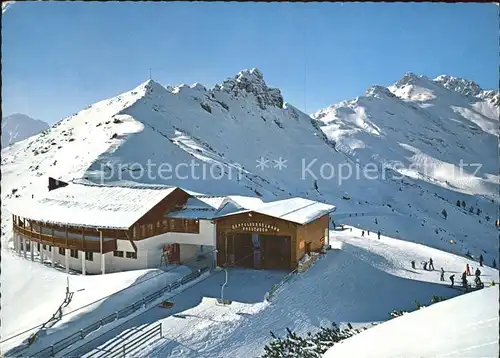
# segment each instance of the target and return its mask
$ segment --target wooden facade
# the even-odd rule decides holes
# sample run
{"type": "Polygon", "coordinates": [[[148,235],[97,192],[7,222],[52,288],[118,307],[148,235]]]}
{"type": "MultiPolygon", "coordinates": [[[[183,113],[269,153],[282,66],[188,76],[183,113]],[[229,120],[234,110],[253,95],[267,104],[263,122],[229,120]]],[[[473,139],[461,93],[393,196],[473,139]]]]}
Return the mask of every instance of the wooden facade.
{"type": "Polygon", "coordinates": [[[239,214],[223,217],[216,219],[217,243],[217,266],[233,266],[272,269],[281,269],[292,270],[296,268],[300,259],[308,252],[314,251],[319,252],[327,240],[329,219],[327,214],[310,223],[303,225],[253,212],[239,214]]]}

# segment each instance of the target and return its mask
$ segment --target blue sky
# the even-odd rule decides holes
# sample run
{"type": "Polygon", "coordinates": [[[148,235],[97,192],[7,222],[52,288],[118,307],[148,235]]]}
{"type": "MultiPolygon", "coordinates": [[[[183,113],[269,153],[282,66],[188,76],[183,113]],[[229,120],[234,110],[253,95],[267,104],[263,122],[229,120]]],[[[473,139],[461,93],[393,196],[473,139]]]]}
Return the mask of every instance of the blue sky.
{"type": "Polygon", "coordinates": [[[131,89],[148,79],[150,67],[155,80],[163,84],[200,83],[210,87],[246,68],[260,68],[268,85],[281,88],[286,101],[309,113],[337,102],[362,95],[367,87],[376,84],[388,86],[408,72],[434,77],[444,73],[473,80],[484,88],[498,88],[499,54],[499,7],[493,4],[373,3],[187,3],[95,2],[33,2],[14,4],[2,17],[2,105],[3,115],[18,112],[53,123],[82,109],[87,105],[131,89]]]}

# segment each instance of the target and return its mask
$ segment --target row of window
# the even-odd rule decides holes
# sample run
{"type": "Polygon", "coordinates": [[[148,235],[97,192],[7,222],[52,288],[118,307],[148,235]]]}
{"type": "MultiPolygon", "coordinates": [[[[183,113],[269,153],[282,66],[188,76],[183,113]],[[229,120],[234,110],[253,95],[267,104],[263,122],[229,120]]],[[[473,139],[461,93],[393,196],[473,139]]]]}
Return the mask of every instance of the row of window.
{"type": "Polygon", "coordinates": [[[153,224],[140,225],[139,227],[134,226],[132,235],[134,239],[140,237],[144,238],[163,232],[170,232],[193,233],[199,233],[199,220],[179,219],[164,219],[153,224]]]}
{"type": "MultiPolygon", "coordinates": [[[[137,259],[137,253],[135,252],[125,252],[125,257],[131,259],[137,259]]],[[[70,249],[70,256],[73,258],[79,258],[79,251],[74,249],[70,249]]],[[[85,252],[85,260],[89,261],[93,261],[93,252],[85,252]]],[[[124,251],[119,251],[115,250],[112,254],[116,257],[124,257],[124,251]]],[[[58,248],[58,253],[63,256],[65,256],[65,248],[58,248]]],[[[43,249],[51,251],[52,250],[52,246],[47,245],[43,245],[43,249]]],[[[38,248],[40,251],[40,244],[38,244],[38,248]]]]}
{"type": "MultiPolygon", "coordinates": [[[[137,253],[135,252],[125,252],[126,256],[126,258],[135,259],[137,259],[137,253]]],[[[124,251],[120,251],[116,250],[112,252],[115,257],[124,257],[124,251]]]]}

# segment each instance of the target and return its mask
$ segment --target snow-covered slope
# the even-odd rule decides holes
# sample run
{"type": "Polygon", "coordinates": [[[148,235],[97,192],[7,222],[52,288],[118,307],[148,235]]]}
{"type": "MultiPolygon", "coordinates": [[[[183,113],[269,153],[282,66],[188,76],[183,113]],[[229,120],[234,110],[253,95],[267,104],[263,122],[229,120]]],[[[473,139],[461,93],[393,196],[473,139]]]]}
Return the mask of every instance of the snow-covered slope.
{"type": "MultiPolygon", "coordinates": [[[[136,357],[185,357],[189,358],[230,357],[257,357],[263,355],[265,344],[271,340],[270,331],[279,336],[285,336],[287,327],[300,334],[316,331],[321,326],[328,326],[333,321],[340,324],[351,323],[356,326],[388,320],[391,310],[415,310],[414,299],[428,305],[433,295],[449,298],[460,294],[459,290],[449,288],[449,281],[441,282],[438,271],[442,266],[448,272],[461,272],[467,263],[476,267],[476,263],[465,258],[421,245],[383,236],[378,240],[375,235],[362,238],[359,229],[341,231],[331,231],[330,236],[335,248],[314,264],[306,273],[295,275],[275,292],[270,302],[264,300],[264,293],[280,280],[280,272],[231,269],[224,297],[233,301],[231,305],[222,307],[216,304],[216,298],[220,297],[220,287],[224,280],[223,272],[210,278],[175,298],[176,303],[171,313],[159,308],[151,310],[129,322],[121,328],[109,332],[99,339],[73,354],[85,357],[103,357],[102,350],[114,350],[136,337],[136,330],[141,327],[155,325],[161,322],[163,327],[163,339],[146,344],[130,354],[136,357]],[[428,260],[431,256],[434,260],[437,271],[425,271],[418,267],[413,271],[410,261],[428,260]]],[[[482,279],[486,284],[493,279],[498,283],[498,271],[488,267],[482,267],[482,279]]],[[[368,355],[351,355],[351,357],[372,357],[368,355]]]]}
{"type": "MultiPolygon", "coordinates": [[[[47,188],[47,175],[67,180],[78,178],[110,182],[120,180],[176,185],[195,192],[216,195],[242,195],[261,196],[265,200],[295,196],[328,202],[338,207],[333,219],[338,223],[347,223],[408,241],[463,255],[468,250],[475,256],[483,254],[487,264],[498,258],[498,233],[493,220],[498,216],[498,176],[496,162],[498,131],[498,105],[494,103],[495,93],[482,91],[475,98],[446,88],[440,81],[409,75],[389,89],[375,86],[366,96],[331,107],[317,114],[315,120],[285,102],[279,90],[268,86],[259,70],[244,70],[209,90],[199,84],[164,87],[150,79],[131,91],[89,106],[45,131],[2,150],[2,206],[19,198],[43,195],[47,188]],[[476,175],[467,167],[461,175],[450,177],[449,172],[463,159],[465,163],[483,163],[476,175]],[[413,168],[397,169],[404,174],[403,179],[397,177],[397,170],[385,170],[379,166],[383,160],[390,163],[400,161],[407,166],[415,164],[413,168]],[[375,170],[379,177],[374,179],[359,172],[373,162],[378,163],[375,170]],[[435,166],[428,174],[423,170],[426,160],[435,166]],[[466,202],[466,209],[455,206],[457,200],[466,202]],[[256,166],[261,157],[265,160],[264,167],[256,166]],[[447,220],[440,214],[444,208],[447,213],[447,220]],[[341,199],[347,191],[350,200],[341,199]],[[350,167],[353,176],[346,176],[350,167]],[[472,205],[475,213],[468,212],[472,205]]],[[[2,209],[2,251],[11,245],[11,216],[2,209]]],[[[28,265],[8,264],[15,268],[20,281],[36,280],[38,272],[28,265]]],[[[23,295],[37,297],[37,289],[25,283],[23,295]]],[[[3,259],[2,272],[9,269],[3,259]]],[[[20,327],[10,327],[11,331],[19,331],[20,327]]]]}
{"type": "Polygon", "coordinates": [[[23,114],[16,113],[2,118],[2,125],[1,146],[4,148],[16,142],[20,141],[37,134],[49,128],[48,124],[40,120],[37,120],[23,114]]]}
{"type": "Polygon", "coordinates": [[[381,357],[385,358],[400,357],[410,358],[415,357],[421,358],[448,357],[499,357],[499,335],[498,331],[499,323],[499,292],[497,287],[493,287],[444,301],[402,316],[379,325],[335,345],[324,354],[324,358],[361,357],[381,357]]]}

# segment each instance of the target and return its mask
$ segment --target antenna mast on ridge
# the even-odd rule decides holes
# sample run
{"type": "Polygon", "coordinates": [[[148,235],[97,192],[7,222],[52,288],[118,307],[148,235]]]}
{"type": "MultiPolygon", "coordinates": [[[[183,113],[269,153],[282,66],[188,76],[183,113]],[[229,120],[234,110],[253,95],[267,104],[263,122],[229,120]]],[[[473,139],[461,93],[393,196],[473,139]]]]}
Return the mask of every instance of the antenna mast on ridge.
{"type": "Polygon", "coordinates": [[[151,67],[149,70],[149,79],[152,80],[152,78],[151,67]]]}

